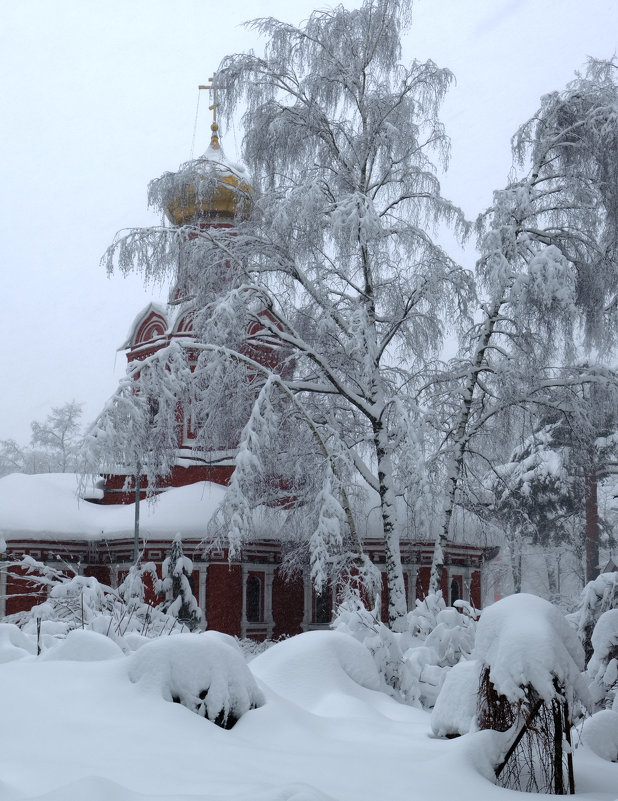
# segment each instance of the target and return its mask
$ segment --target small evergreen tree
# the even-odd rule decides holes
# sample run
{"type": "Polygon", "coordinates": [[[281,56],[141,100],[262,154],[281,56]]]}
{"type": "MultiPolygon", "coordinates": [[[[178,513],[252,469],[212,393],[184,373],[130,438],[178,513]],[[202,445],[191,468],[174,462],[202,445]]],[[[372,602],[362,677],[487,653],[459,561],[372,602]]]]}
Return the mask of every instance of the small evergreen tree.
{"type": "Polygon", "coordinates": [[[161,605],[162,610],[175,618],[192,630],[196,628],[202,617],[202,613],[191,587],[190,578],[193,568],[192,560],[184,555],[182,547],[181,534],[177,533],[172,543],[169,556],[165,558],[162,568],[163,578],[159,586],[159,592],[169,595],[161,605]]]}

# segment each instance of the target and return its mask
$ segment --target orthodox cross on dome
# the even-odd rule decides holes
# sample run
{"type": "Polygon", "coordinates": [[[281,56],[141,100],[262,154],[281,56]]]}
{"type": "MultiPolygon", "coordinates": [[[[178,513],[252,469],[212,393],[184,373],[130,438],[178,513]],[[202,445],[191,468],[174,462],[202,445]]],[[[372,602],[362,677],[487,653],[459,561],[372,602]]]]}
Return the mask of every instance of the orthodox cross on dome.
{"type": "Polygon", "coordinates": [[[219,149],[220,147],[218,135],[217,110],[218,106],[217,97],[217,88],[213,86],[215,74],[209,78],[209,85],[200,85],[198,90],[209,90],[212,101],[212,104],[208,107],[213,113],[213,121],[211,125],[212,135],[210,145],[213,149],[219,149]]]}

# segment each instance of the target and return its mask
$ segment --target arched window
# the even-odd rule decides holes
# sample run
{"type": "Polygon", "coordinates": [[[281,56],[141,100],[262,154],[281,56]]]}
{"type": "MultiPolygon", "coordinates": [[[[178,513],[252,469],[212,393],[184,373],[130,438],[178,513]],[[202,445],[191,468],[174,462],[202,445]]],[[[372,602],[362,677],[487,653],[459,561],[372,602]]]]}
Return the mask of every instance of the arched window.
{"type": "Polygon", "coordinates": [[[451,606],[456,602],[454,601],[460,600],[461,596],[461,590],[459,582],[457,579],[452,579],[450,587],[450,602],[451,606]]]}
{"type": "Polygon", "coordinates": [[[246,586],[246,618],[248,623],[258,623],[263,622],[262,595],[262,582],[259,576],[254,574],[250,574],[247,579],[246,586]]]}

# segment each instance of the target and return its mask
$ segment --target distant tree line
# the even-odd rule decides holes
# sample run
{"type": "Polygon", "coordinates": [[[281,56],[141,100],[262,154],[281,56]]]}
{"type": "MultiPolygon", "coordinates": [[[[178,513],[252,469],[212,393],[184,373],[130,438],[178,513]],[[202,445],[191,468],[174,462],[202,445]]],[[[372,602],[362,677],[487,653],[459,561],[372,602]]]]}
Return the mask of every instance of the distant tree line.
{"type": "Polygon", "coordinates": [[[57,472],[78,472],[79,446],[83,435],[81,419],[83,412],[82,404],[74,400],[52,409],[43,421],[32,421],[31,426],[32,433],[29,444],[23,446],[13,439],[0,440],[0,477],[15,472],[31,474],[57,472]]]}

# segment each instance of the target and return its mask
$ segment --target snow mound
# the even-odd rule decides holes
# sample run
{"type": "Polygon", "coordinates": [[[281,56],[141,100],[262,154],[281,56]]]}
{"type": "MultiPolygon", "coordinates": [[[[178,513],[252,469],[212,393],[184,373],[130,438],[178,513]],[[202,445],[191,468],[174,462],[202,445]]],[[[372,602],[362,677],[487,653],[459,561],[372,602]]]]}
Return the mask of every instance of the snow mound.
{"type": "Polygon", "coordinates": [[[475,722],[480,673],[480,663],[474,660],[460,662],[449,670],[436,701],[431,717],[431,724],[434,735],[441,737],[450,737],[468,733],[475,722]]]}
{"type": "Polygon", "coordinates": [[[549,602],[537,596],[522,593],[510,596],[495,603],[484,610],[478,624],[475,647],[472,657],[490,667],[490,679],[497,692],[505,696],[512,704],[525,699],[524,687],[531,684],[543,700],[550,702],[557,694],[554,678],[571,695],[573,689],[579,698],[587,702],[588,692],[581,674],[585,664],[584,652],[576,633],[559,610],[549,602]]]}
{"type": "Polygon", "coordinates": [[[368,650],[351,636],[333,631],[313,631],[301,634],[276,644],[251,662],[251,670],[257,677],[281,696],[316,714],[335,717],[345,712],[352,715],[364,712],[372,705],[369,691],[380,691],[383,687],[375,664],[368,650]]]}
{"type": "Polygon", "coordinates": [[[20,659],[31,655],[36,654],[36,647],[31,639],[19,629],[16,625],[7,623],[0,623],[0,663],[8,662],[20,659]]]}
{"type": "Polygon", "coordinates": [[[198,634],[182,634],[159,638],[141,646],[129,659],[129,677],[132,682],[139,683],[161,694],[164,699],[179,703],[201,716],[205,717],[224,728],[231,728],[243,714],[264,704],[264,698],[237,647],[231,646],[225,637],[216,632],[205,632],[198,634]]]}
{"type": "Polygon", "coordinates": [[[66,637],[55,646],[50,648],[41,654],[40,659],[46,661],[101,661],[118,658],[123,655],[121,648],[109,637],[91,630],[74,629],[69,632],[66,637]]]}
{"type": "Polygon", "coordinates": [[[618,712],[609,710],[601,710],[593,715],[584,722],[582,733],[583,742],[598,756],[610,762],[618,762],[618,712]]]}

